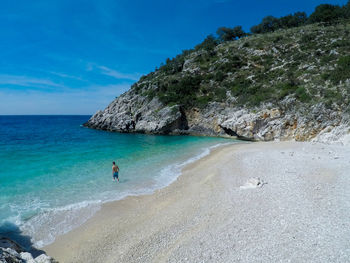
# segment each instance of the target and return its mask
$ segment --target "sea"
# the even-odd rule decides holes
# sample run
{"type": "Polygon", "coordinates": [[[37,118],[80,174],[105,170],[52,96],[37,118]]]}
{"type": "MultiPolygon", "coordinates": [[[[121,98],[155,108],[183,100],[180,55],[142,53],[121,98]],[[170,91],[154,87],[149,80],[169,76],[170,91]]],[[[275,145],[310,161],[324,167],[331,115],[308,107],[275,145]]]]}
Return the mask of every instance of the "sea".
{"type": "Polygon", "coordinates": [[[101,207],[103,203],[122,199],[128,196],[149,194],[174,182],[180,174],[183,167],[188,164],[208,155],[211,149],[220,145],[238,143],[235,140],[209,137],[181,136],[161,136],[110,132],[86,128],[82,126],[91,116],[0,116],[0,235],[16,236],[30,241],[31,246],[40,248],[53,242],[57,236],[65,233],[81,225],[95,214],[101,207]],[[120,168],[120,183],[112,181],[112,164],[114,160],[120,168]]]}

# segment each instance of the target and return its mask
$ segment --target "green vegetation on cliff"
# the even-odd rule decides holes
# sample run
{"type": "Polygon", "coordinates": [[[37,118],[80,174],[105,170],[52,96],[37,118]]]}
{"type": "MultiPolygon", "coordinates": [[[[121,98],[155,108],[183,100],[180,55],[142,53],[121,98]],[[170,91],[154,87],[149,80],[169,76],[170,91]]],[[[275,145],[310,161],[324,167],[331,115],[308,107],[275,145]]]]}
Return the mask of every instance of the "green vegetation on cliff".
{"type": "Polygon", "coordinates": [[[251,30],[253,34],[248,35],[238,26],[232,29],[223,27],[217,30],[218,38],[209,36],[192,50],[188,50],[172,59],[167,59],[166,63],[154,72],[142,77],[133,87],[136,92],[144,95],[151,99],[157,96],[160,101],[167,105],[179,104],[186,108],[197,107],[204,107],[210,102],[224,102],[232,105],[252,107],[257,106],[262,103],[278,104],[282,99],[295,98],[299,103],[310,104],[322,102],[329,107],[334,107],[341,104],[348,104],[350,99],[350,21],[350,2],[342,7],[330,5],[321,5],[316,8],[314,13],[307,17],[305,13],[300,12],[280,18],[268,17],[264,18],[261,24],[254,26],[251,30]]]}

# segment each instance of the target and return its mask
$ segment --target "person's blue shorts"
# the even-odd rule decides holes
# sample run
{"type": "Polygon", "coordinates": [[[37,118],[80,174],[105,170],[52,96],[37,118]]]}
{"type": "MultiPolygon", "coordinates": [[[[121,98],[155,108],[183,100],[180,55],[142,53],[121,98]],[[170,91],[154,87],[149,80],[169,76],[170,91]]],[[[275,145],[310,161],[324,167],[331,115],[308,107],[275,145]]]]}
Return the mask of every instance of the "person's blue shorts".
{"type": "Polygon", "coordinates": [[[118,172],[114,172],[113,177],[113,178],[117,178],[118,180],[118,172]]]}

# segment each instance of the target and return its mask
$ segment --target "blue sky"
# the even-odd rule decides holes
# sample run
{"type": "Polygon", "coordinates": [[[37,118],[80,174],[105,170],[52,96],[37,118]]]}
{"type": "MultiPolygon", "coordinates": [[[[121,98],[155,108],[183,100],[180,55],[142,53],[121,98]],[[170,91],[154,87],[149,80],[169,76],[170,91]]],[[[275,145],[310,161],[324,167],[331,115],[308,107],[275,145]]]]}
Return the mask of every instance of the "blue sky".
{"type": "Polygon", "coordinates": [[[281,16],[297,11],[304,11],[310,14],[319,3],[327,3],[343,5],[347,0],[330,0],[326,1],[314,0],[275,0],[271,1],[251,0],[186,0],[169,1],[163,0],[135,1],[119,0],[2,0],[0,11],[0,115],[5,114],[91,114],[106,107],[114,98],[127,90],[143,74],[147,74],[167,58],[175,56],[184,49],[188,49],[199,43],[209,34],[215,33],[217,27],[242,25],[247,32],[252,25],[258,24],[265,15],[281,16]]]}

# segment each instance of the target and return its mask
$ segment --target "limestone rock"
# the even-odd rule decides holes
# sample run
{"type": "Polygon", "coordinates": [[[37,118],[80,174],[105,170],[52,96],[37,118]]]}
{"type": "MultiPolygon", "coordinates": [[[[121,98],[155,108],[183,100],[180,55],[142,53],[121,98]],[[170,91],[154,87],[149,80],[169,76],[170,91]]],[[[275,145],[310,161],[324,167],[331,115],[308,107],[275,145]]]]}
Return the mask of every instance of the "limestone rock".
{"type": "Polygon", "coordinates": [[[32,255],[32,254],[26,251],[20,246],[15,242],[5,237],[0,237],[0,263],[57,263],[54,259],[50,257],[45,254],[42,254],[35,258],[32,255]]]}
{"type": "Polygon", "coordinates": [[[265,182],[259,178],[251,178],[242,186],[240,186],[240,189],[253,189],[262,187],[262,186],[267,183],[265,182]]]}
{"type": "Polygon", "coordinates": [[[34,259],[32,255],[28,252],[21,252],[20,254],[21,258],[28,262],[29,262],[33,263],[34,261],[34,259]]]}
{"type": "Polygon", "coordinates": [[[9,248],[17,252],[18,253],[22,252],[23,250],[17,243],[13,241],[8,238],[4,237],[0,237],[0,247],[3,248],[9,248]]]}
{"type": "Polygon", "coordinates": [[[324,142],[333,142],[346,143],[350,142],[349,122],[342,113],[328,109],[322,104],[313,105],[307,109],[303,108],[293,109],[294,100],[287,98],[282,102],[279,108],[264,105],[254,109],[235,107],[229,104],[212,102],[202,109],[195,108],[184,110],[179,105],[169,106],[164,106],[156,97],[151,100],[129,91],[115,100],[103,111],[99,111],[84,125],[92,128],[122,132],[133,132],[155,134],[186,134],[229,137],[235,136],[242,139],[258,141],[289,140],[305,141],[310,140],[324,142]]]}
{"type": "Polygon", "coordinates": [[[153,133],[164,134],[169,133],[175,129],[181,129],[183,124],[181,120],[182,115],[179,106],[175,105],[170,107],[164,107],[156,97],[150,101],[140,95],[135,94],[132,92],[127,92],[116,99],[103,111],[99,111],[94,115],[90,119],[84,126],[99,129],[111,131],[126,132],[153,133]]]}
{"type": "Polygon", "coordinates": [[[0,263],[10,263],[8,262],[15,263],[26,263],[24,259],[22,259],[18,253],[14,250],[10,248],[4,248],[0,247],[0,263]]]}
{"type": "Polygon", "coordinates": [[[45,254],[43,254],[39,255],[39,256],[35,258],[35,262],[38,263],[54,263],[54,260],[50,257],[45,254]]]}

